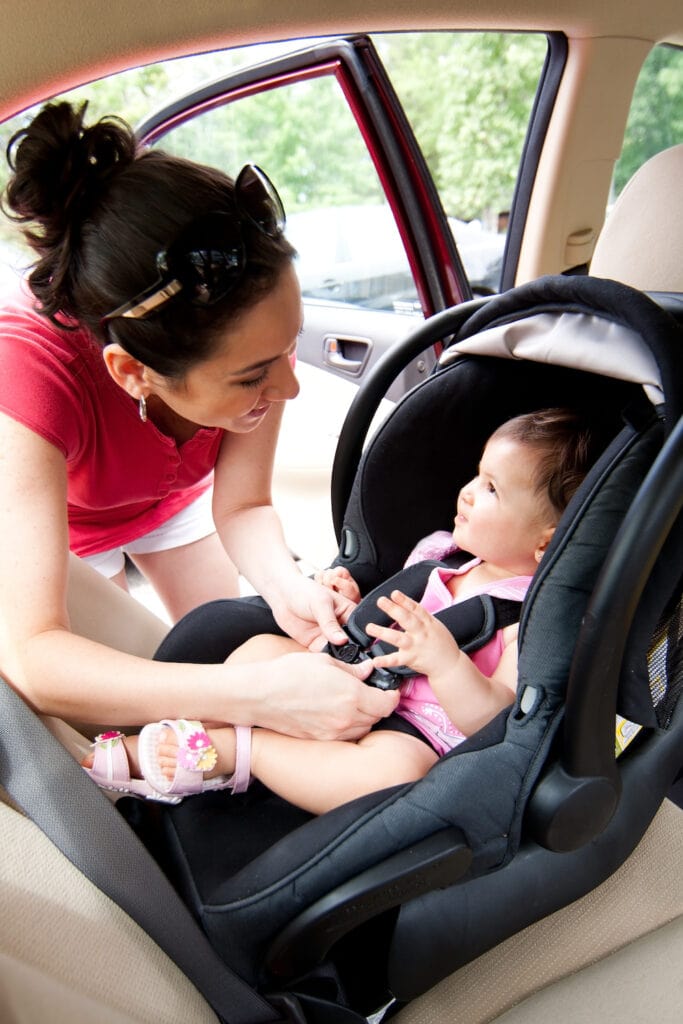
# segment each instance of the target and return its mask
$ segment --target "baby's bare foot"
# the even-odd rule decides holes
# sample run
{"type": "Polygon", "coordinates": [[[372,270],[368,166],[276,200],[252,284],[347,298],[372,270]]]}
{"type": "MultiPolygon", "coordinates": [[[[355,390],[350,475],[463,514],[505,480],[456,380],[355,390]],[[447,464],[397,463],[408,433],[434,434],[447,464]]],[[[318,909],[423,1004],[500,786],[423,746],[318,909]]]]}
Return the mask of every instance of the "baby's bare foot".
{"type": "Polygon", "coordinates": [[[169,782],[173,781],[177,767],[178,757],[178,741],[172,729],[166,728],[160,733],[157,748],[157,760],[162,773],[169,782]]]}
{"type": "MultiPolygon", "coordinates": [[[[204,777],[208,779],[234,771],[235,751],[234,729],[218,727],[210,733],[194,734],[190,739],[190,744],[193,739],[203,741],[203,747],[191,746],[192,754],[198,758],[192,762],[203,768],[204,777]],[[203,760],[206,766],[201,765],[203,760]]],[[[176,733],[171,728],[165,728],[160,732],[157,747],[157,761],[162,774],[170,783],[174,779],[179,760],[179,745],[176,733]]]]}

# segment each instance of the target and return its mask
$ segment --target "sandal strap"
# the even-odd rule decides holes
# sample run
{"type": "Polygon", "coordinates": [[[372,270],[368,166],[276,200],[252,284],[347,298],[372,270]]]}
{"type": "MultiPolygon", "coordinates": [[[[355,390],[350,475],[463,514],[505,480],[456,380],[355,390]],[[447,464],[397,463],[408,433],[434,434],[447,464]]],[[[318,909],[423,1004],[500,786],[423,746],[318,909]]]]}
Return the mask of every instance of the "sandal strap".
{"type": "Polygon", "coordinates": [[[109,730],[96,736],[92,745],[94,756],[91,774],[105,782],[125,784],[130,781],[129,764],[124,742],[124,734],[118,730],[109,730]]]}
{"type": "Polygon", "coordinates": [[[124,740],[125,734],[118,730],[110,730],[96,736],[94,741],[91,745],[94,751],[93,767],[84,769],[97,785],[106,790],[161,802],[174,804],[179,802],[179,798],[161,793],[146,780],[131,778],[129,762],[124,740]]]}
{"type": "Polygon", "coordinates": [[[235,762],[235,770],[229,780],[230,788],[233,794],[245,792],[248,788],[251,780],[251,727],[235,726],[236,743],[235,762]]]}

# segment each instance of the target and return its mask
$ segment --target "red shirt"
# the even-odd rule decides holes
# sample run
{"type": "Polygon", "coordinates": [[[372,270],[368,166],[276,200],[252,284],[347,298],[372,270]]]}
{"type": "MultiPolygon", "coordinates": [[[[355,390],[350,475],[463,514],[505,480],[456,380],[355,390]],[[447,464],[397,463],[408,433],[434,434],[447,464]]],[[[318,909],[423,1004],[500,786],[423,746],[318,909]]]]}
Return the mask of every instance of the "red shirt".
{"type": "Polygon", "coordinates": [[[78,555],[91,555],[145,535],[182,510],[209,487],[223,434],[219,428],[203,428],[181,446],[158,430],[151,421],[140,421],[137,403],[111,379],[98,345],[86,330],[62,331],[34,310],[31,298],[16,292],[0,307],[0,409],[57,447],[65,457],[68,476],[68,515],[71,549],[78,555]]]}

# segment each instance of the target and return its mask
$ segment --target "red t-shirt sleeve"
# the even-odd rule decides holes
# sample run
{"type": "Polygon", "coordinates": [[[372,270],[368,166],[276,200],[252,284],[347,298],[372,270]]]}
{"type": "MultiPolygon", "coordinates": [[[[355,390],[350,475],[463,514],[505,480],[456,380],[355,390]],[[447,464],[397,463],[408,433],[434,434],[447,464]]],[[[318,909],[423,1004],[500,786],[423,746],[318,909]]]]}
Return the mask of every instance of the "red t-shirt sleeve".
{"type": "Polygon", "coordinates": [[[83,423],[84,404],[87,400],[82,376],[87,373],[85,361],[79,351],[80,346],[93,343],[82,331],[62,332],[26,304],[10,303],[0,310],[0,409],[57,447],[68,461],[77,458],[84,444],[83,423]]]}

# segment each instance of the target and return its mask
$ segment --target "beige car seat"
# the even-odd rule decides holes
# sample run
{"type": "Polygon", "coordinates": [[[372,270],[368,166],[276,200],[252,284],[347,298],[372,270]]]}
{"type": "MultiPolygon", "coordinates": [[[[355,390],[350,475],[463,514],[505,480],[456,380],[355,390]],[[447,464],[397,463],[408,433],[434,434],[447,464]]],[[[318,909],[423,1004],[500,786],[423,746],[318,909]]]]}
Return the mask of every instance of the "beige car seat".
{"type": "MultiPolygon", "coordinates": [[[[187,1021],[203,1024],[216,1020],[214,1013],[187,978],[143,930],[75,868],[31,820],[25,817],[0,790],[0,827],[3,837],[0,878],[0,1020],[5,1024],[68,1024],[173,1024],[187,1021]]],[[[68,602],[72,626],[80,634],[142,657],[151,657],[168,627],[132,598],[106,581],[86,564],[71,557],[68,602]]],[[[76,758],[87,749],[88,741],[80,732],[54,718],[45,722],[76,758]]]]}
{"type": "Polygon", "coordinates": [[[618,198],[597,241],[590,268],[590,275],[617,280],[640,290],[683,293],[683,203],[681,196],[683,177],[683,143],[663,151],[650,158],[633,176],[618,198]]]}

